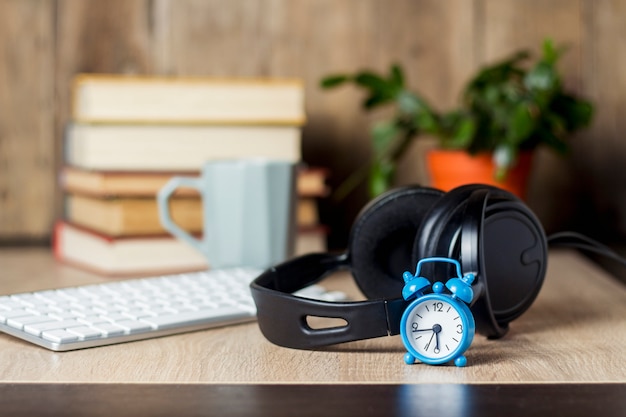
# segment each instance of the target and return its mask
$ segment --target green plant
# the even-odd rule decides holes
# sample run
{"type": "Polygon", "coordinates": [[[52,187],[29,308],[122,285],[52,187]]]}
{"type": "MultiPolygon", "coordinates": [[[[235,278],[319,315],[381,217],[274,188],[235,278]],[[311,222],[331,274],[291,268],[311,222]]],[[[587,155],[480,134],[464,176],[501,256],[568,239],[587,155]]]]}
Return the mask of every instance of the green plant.
{"type": "MultiPolygon", "coordinates": [[[[424,134],[436,137],[442,149],[463,149],[472,154],[483,152],[491,152],[498,170],[493,174],[500,180],[504,179],[509,168],[513,166],[520,151],[533,149],[543,143],[562,153],[568,149],[567,140],[571,133],[589,124],[593,114],[593,107],[590,102],[565,91],[556,65],[563,51],[556,49],[550,39],[543,42],[542,56],[529,66],[523,64],[531,57],[527,51],[519,51],[503,61],[482,68],[465,86],[458,108],[445,112],[436,111],[421,95],[407,88],[402,68],[393,64],[386,76],[370,71],[362,71],[352,75],[341,74],[325,77],[321,82],[322,88],[332,88],[351,82],[367,91],[362,107],[368,110],[387,105],[395,107],[393,117],[373,124],[371,131],[373,162],[368,166],[370,194],[376,195],[388,189],[394,176],[397,163],[414,139],[424,134]]],[[[367,172],[357,174],[344,183],[344,192],[363,179],[367,172]]]]}

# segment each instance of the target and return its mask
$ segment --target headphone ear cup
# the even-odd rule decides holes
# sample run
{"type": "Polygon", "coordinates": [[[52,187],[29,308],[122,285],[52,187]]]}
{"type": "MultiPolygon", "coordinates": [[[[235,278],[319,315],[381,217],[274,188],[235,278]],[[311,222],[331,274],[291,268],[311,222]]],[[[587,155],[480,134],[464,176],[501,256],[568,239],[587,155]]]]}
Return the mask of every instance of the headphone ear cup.
{"type": "MultiPolygon", "coordinates": [[[[431,256],[448,256],[461,259],[462,266],[472,265],[477,268],[478,278],[478,282],[483,283],[487,292],[481,297],[488,297],[488,313],[497,324],[491,328],[480,328],[477,321],[477,330],[484,334],[497,337],[503,334],[501,329],[528,309],[536,297],[544,280],[547,264],[547,240],[541,224],[529,208],[520,200],[510,193],[492,186],[474,184],[460,187],[449,192],[435,204],[425,218],[415,240],[413,260],[431,256]],[[486,201],[477,200],[481,207],[469,207],[470,196],[477,191],[486,191],[486,201]],[[461,245],[463,233],[471,234],[473,242],[470,254],[464,252],[461,245]],[[479,230],[464,230],[467,224],[481,225],[479,230]],[[482,216],[469,222],[466,216],[482,216]]],[[[491,320],[482,320],[486,323],[491,320]]]]}
{"type": "Polygon", "coordinates": [[[425,215],[444,193],[436,189],[421,187],[404,187],[389,191],[370,202],[360,213],[352,228],[349,245],[349,251],[351,267],[356,283],[365,296],[369,298],[399,298],[404,284],[402,277],[403,272],[415,265],[411,258],[415,237],[425,215]]]}
{"type": "Polygon", "coordinates": [[[508,323],[523,314],[533,303],[541,288],[544,280],[548,261],[548,247],[546,235],[540,222],[529,208],[519,200],[497,200],[486,205],[482,246],[483,251],[482,260],[486,278],[489,286],[489,295],[495,319],[501,323],[508,323]]]}

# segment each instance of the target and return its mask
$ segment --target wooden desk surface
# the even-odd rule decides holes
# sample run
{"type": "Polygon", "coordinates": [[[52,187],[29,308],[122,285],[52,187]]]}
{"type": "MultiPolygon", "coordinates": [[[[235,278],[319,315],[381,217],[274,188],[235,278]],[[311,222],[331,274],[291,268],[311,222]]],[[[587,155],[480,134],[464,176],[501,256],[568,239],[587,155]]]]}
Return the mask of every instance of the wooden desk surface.
{"type": "MultiPolygon", "coordinates": [[[[59,353],[50,351],[0,333],[0,383],[31,382],[146,383],[277,384],[359,383],[368,384],[442,384],[607,383],[626,383],[625,347],[626,343],[626,287],[584,257],[572,251],[551,251],[545,284],[538,298],[528,312],[512,324],[510,333],[502,340],[490,341],[478,335],[467,353],[469,367],[405,365],[402,359],[404,351],[399,337],[389,337],[349,343],[315,351],[298,351],[274,346],[264,339],[255,323],[246,324],[111,346],[59,353]]],[[[55,262],[48,249],[6,249],[0,249],[0,294],[5,294],[107,281],[108,280],[55,262]]],[[[339,274],[323,282],[328,288],[341,289],[358,298],[358,293],[348,274],[339,274]]]]}

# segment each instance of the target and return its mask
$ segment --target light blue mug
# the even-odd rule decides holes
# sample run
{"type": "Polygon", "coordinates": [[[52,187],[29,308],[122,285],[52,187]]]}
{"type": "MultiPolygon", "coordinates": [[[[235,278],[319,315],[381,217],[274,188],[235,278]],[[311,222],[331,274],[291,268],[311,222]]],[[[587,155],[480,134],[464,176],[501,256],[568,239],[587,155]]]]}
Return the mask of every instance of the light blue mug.
{"type": "Polygon", "coordinates": [[[264,159],[235,159],[210,161],[204,164],[200,176],[196,177],[177,176],[170,179],[157,194],[160,220],[164,228],[178,238],[189,243],[205,256],[212,268],[221,268],[243,266],[265,268],[285,260],[293,255],[296,231],[295,210],[296,195],[295,188],[295,165],[288,161],[264,159]],[[203,219],[203,233],[201,237],[195,237],[182,229],[172,220],[169,208],[169,199],[179,187],[189,187],[198,190],[202,199],[203,219]]]}

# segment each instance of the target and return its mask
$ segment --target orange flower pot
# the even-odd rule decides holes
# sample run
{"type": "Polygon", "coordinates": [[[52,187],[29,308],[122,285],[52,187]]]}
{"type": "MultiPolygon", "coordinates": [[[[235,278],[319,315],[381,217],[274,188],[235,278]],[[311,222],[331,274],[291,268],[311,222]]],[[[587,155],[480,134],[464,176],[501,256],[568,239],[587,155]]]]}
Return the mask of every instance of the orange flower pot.
{"type": "Polygon", "coordinates": [[[471,155],[464,151],[448,150],[432,150],[427,152],[427,168],[432,187],[447,191],[462,185],[476,183],[492,185],[506,190],[523,199],[526,195],[528,179],[532,162],[532,152],[524,152],[519,155],[516,165],[510,169],[504,181],[500,182],[495,179],[495,166],[490,153],[471,155]]]}

